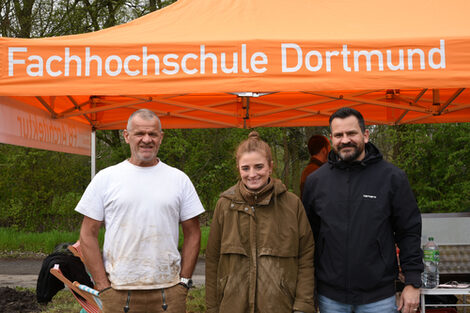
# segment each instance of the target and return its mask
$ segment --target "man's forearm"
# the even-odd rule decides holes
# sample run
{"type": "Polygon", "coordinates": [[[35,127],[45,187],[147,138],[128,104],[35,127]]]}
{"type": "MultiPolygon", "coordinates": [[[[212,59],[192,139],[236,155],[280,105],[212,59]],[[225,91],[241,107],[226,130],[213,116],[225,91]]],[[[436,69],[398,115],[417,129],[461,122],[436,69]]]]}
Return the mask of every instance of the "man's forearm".
{"type": "Polygon", "coordinates": [[[82,252],[85,264],[91,275],[95,283],[95,289],[101,290],[110,286],[110,283],[108,279],[106,274],[102,257],[99,247],[98,240],[88,239],[81,237],[80,240],[82,248],[82,252]]]}
{"type": "Polygon", "coordinates": [[[83,260],[95,283],[95,289],[100,290],[111,286],[106,274],[98,240],[98,234],[101,223],[97,221],[85,217],[80,233],[80,243],[83,260]]]}
{"type": "Polygon", "coordinates": [[[184,236],[184,240],[182,250],[181,270],[180,275],[182,277],[188,278],[192,276],[197,260],[199,254],[201,234],[199,226],[199,221],[197,217],[182,223],[182,227],[184,236]]]}
{"type": "Polygon", "coordinates": [[[193,235],[191,238],[185,238],[182,249],[181,273],[180,274],[181,277],[191,277],[195,267],[199,253],[200,247],[200,232],[196,239],[193,235]]]}

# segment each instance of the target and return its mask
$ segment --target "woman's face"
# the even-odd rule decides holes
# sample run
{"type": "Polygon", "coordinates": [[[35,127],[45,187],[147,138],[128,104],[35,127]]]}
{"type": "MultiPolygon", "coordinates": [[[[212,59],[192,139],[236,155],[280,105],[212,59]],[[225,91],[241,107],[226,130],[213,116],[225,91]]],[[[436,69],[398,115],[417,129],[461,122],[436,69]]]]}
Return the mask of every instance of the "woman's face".
{"type": "Polygon", "coordinates": [[[238,167],[241,179],[245,186],[250,190],[255,191],[262,188],[267,184],[269,177],[272,172],[272,161],[269,165],[267,159],[262,153],[255,151],[243,153],[239,158],[238,167]]]}

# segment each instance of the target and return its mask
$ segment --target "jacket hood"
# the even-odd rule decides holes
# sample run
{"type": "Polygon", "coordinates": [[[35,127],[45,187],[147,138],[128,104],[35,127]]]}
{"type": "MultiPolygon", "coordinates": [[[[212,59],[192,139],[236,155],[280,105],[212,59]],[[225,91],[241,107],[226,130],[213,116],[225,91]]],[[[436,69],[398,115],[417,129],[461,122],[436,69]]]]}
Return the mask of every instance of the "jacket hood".
{"type": "Polygon", "coordinates": [[[365,144],[365,151],[366,153],[364,159],[360,161],[346,162],[340,159],[334,150],[331,150],[328,156],[328,162],[331,167],[336,167],[342,169],[358,167],[366,167],[366,166],[377,162],[383,159],[382,155],[376,146],[370,142],[365,144]]]}
{"type": "MultiPolygon", "coordinates": [[[[236,202],[241,202],[246,201],[242,193],[240,186],[243,183],[239,179],[238,183],[231,187],[227,190],[223,192],[220,196],[236,202]]],[[[277,196],[287,191],[286,187],[280,179],[269,177],[273,184],[272,191],[271,195],[277,196]]],[[[253,197],[263,193],[264,188],[258,192],[253,192],[253,197]]],[[[271,197],[267,197],[265,201],[261,201],[259,204],[266,204],[264,202],[269,202],[271,197]]],[[[272,183],[270,182],[268,185],[272,183]]]]}

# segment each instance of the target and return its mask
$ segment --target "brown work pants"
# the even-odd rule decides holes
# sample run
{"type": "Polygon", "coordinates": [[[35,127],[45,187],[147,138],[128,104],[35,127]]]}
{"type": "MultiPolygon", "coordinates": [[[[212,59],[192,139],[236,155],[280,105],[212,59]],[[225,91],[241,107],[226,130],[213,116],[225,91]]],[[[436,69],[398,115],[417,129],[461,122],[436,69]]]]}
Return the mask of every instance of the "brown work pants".
{"type": "Polygon", "coordinates": [[[118,313],[122,312],[137,313],[186,313],[186,298],[188,291],[184,286],[179,284],[169,288],[148,290],[117,290],[110,288],[99,294],[103,305],[103,313],[118,313]],[[126,306],[129,311],[124,311],[126,306]]]}

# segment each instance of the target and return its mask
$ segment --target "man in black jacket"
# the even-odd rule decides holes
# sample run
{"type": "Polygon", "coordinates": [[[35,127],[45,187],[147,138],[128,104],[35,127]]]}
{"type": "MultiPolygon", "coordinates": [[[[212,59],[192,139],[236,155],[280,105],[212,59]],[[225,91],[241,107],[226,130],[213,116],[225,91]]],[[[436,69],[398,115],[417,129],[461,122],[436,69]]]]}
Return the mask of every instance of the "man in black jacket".
{"type": "Polygon", "coordinates": [[[420,245],[421,233],[421,216],[404,171],[383,160],[379,151],[369,140],[369,132],[365,127],[364,120],[360,112],[350,108],[341,108],[330,117],[331,138],[333,150],[329,154],[327,163],[308,177],[306,182],[302,200],[309,218],[316,242],[315,268],[316,272],[318,299],[321,313],[377,313],[391,313],[399,310],[403,313],[415,313],[418,308],[423,265],[420,245]],[[395,281],[398,275],[398,268],[395,244],[400,248],[400,261],[405,280],[405,286],[397,304],[395,300],[395,281]]]}

